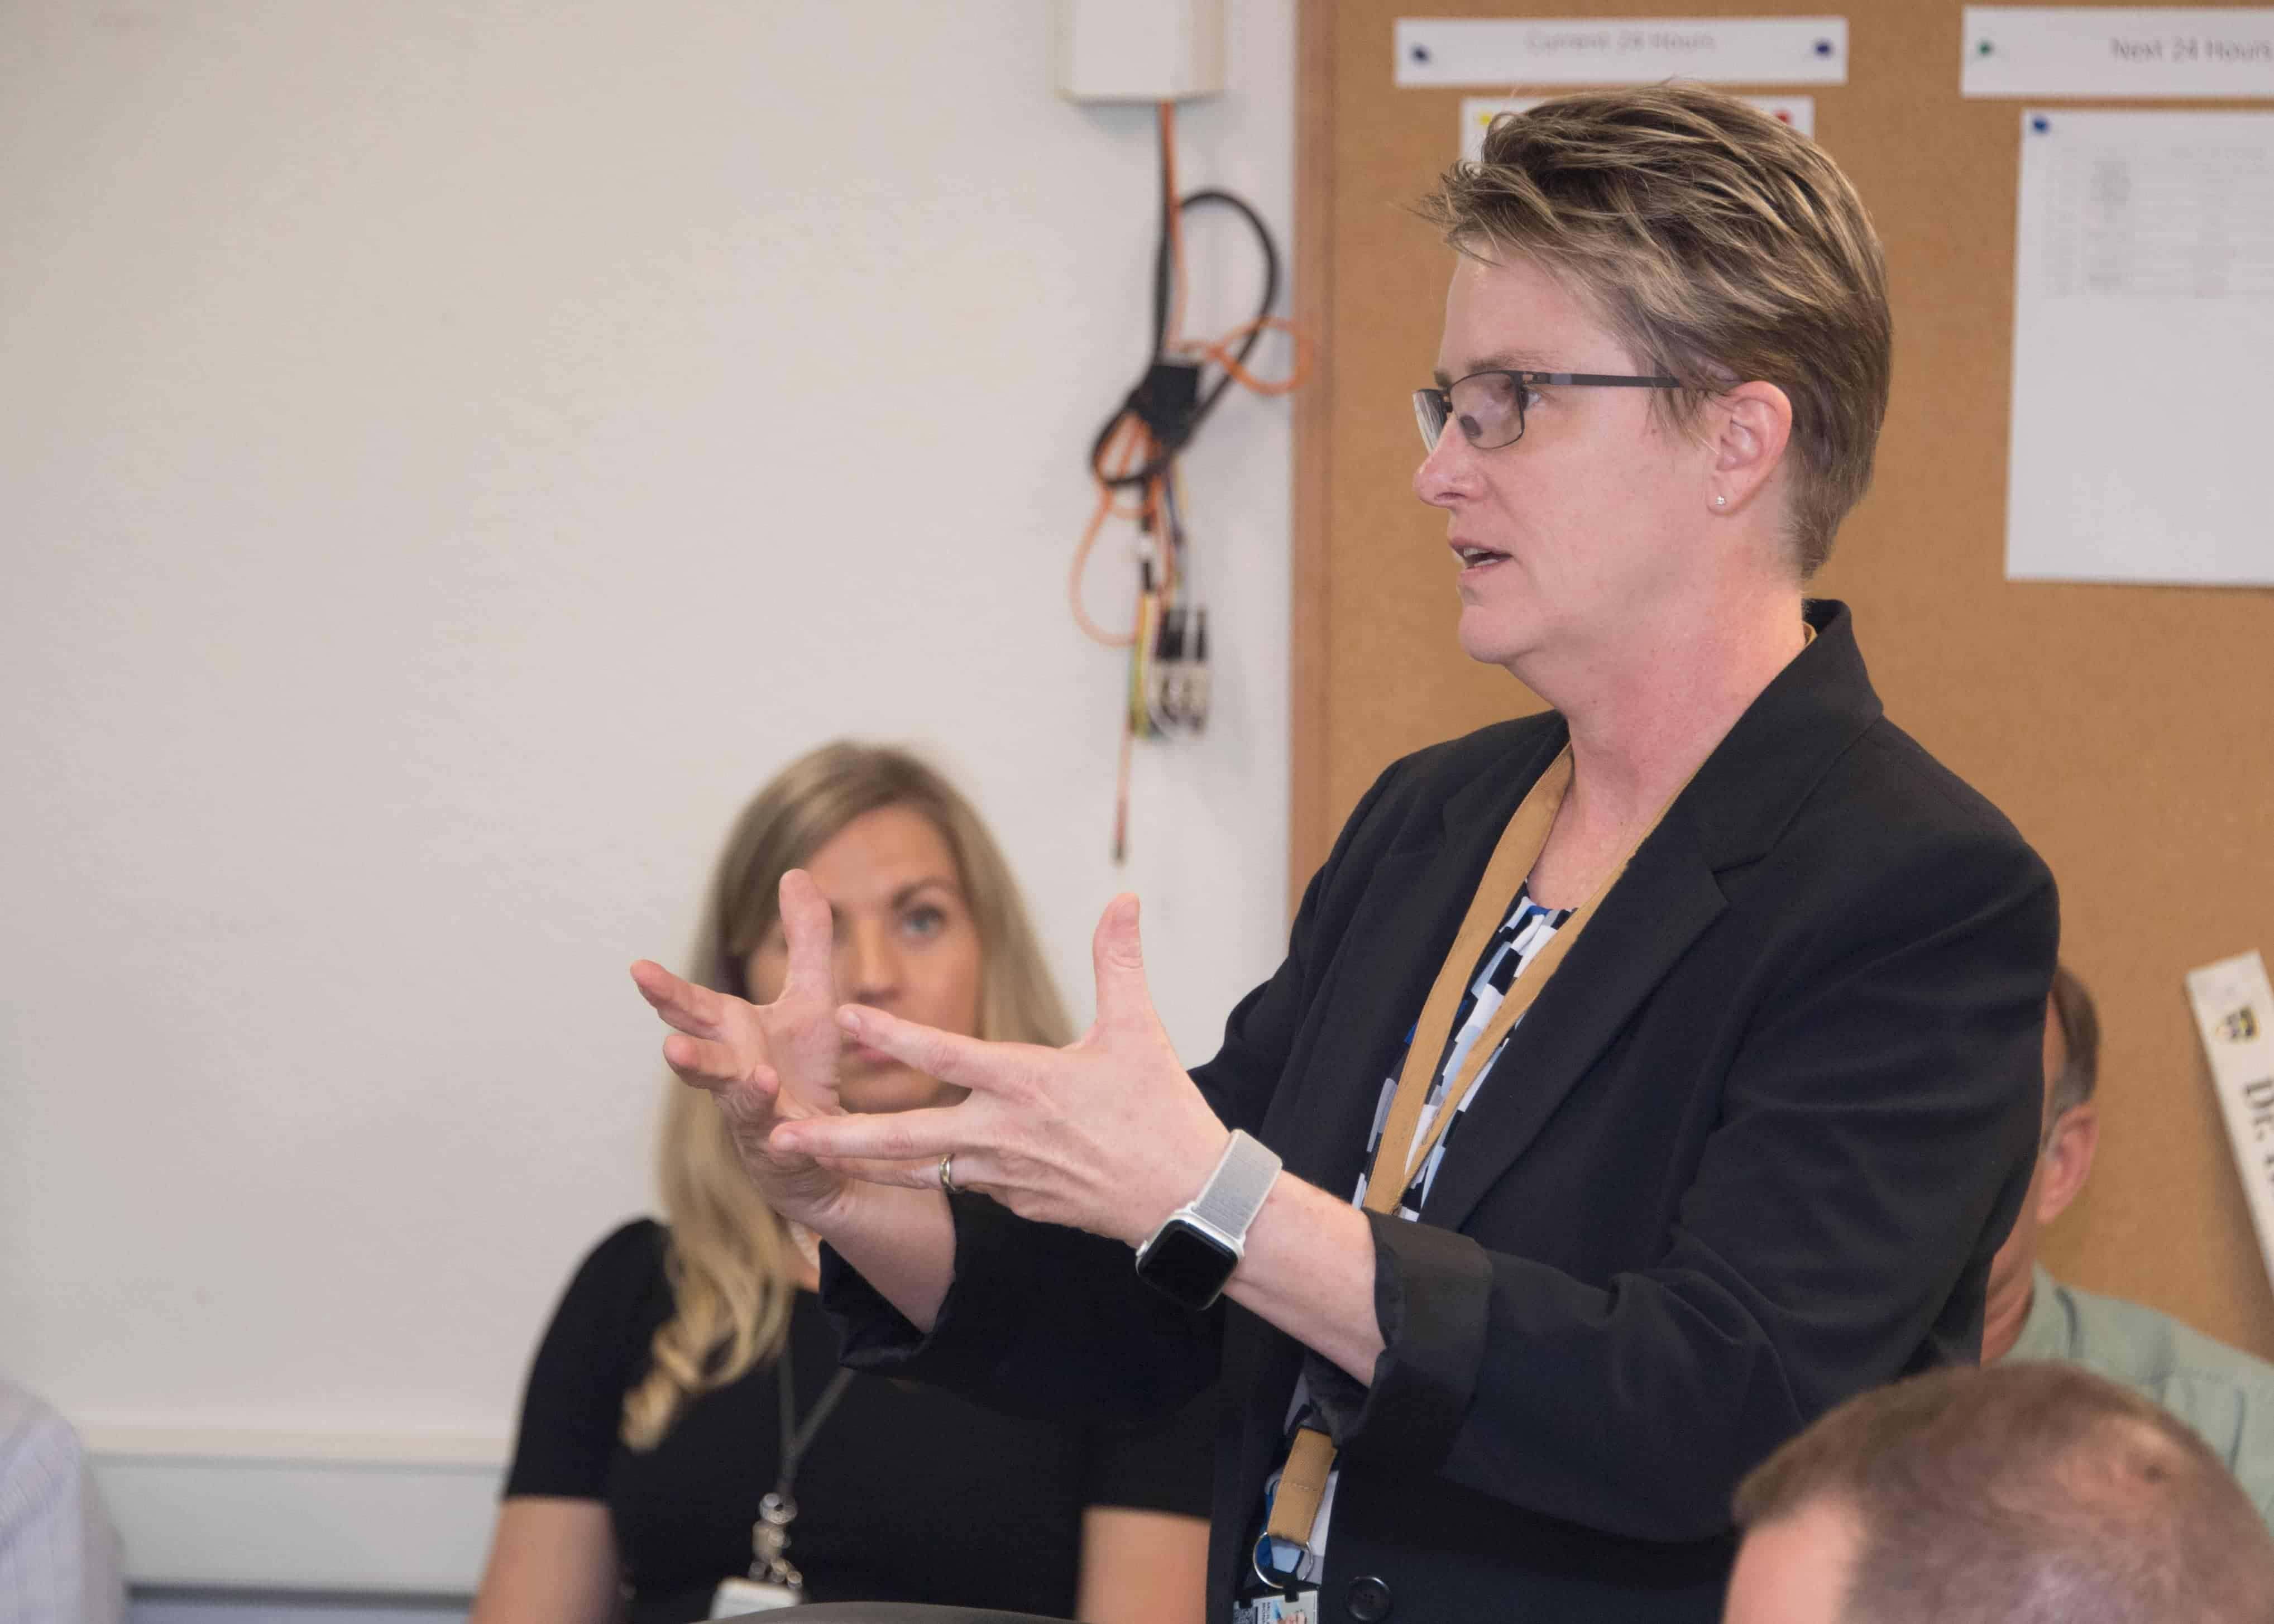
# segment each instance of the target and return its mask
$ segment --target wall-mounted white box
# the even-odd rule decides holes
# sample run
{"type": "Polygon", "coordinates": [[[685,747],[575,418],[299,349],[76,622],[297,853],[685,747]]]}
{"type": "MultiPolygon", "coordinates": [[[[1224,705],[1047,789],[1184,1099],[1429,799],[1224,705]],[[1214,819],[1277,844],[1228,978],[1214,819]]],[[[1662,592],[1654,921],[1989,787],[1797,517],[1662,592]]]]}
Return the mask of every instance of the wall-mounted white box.
{"type": "Polygon", "coordinates": [[[1058,0],[1055,15],[1055,58],[1058,94],[1073,102],[1143,102],[1184,100],[1220,94],[1224,87],[1224,0],[1058,0]]]}

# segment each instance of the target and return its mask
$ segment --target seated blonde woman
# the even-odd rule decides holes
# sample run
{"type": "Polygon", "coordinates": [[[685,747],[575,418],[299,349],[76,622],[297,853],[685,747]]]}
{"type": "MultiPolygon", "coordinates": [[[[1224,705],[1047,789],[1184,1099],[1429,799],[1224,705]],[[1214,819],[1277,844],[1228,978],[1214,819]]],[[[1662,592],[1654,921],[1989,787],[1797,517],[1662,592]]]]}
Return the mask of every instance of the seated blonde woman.
{"type": "MultiPolygon", "coordinates": [[[[1008,1417],[937,1391],[839,1370],[837,1337],[816,1298],[816,1243],[764,1204],[741,1168],[712,1099],[674,1084],[666,1109],[658,1168],[666,1223],[636,1219],[602,1240],[572,1280],[536,1356],[475,1624],[664,1624],[749,1612],[793,1598],[927,1601],[1133,1624],[1200,1619],[1211,1448],[1207,1401],[1141,1437],[1008,1417]]],[[[1007,867],[971,807],[934,771],[900,751],[836,743],[788,766],[744,810],[720,859],[698,939],[698,980],[736,996],[774,999],[787,971],[777,894],[785,870],[807,869],[832,908],[838,985],[913,1019],[979,1037],[1062,1044],[1071,1031],[1007,867]]],[[[962,1094],[870,1049],[842,1056],[840,1097],[852,1110],[895,1111],[950,1101],[962,1094]]]]}

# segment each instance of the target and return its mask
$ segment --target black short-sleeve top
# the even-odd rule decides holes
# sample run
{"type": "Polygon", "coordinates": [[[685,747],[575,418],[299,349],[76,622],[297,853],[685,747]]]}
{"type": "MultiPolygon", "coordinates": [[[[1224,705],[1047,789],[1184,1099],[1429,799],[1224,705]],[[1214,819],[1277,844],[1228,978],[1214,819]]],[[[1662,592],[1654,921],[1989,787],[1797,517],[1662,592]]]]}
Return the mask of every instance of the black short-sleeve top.
{"type": "MultiPolygon", "coordinates": [[[[1070,1617],[1075,1604],[1081,1514],[1092,1504],[1206,1515],[1209,1507],[1212,1401],[1207,1395],[1169,1424],[1122,1433],[1002,1416],[938,1390],[863,1373],[854,1378],[811,1444],[798,1473],[790,1559],[802,1572],[809,1600],[917,1601],[1070,1617]]],[[[775,1484],[781,1450],[779,1377],[770,1363],[693,1402],[652,1452],[632,1452],[618,1438],[623,1395],[648,1370],[650,1341],[674,1307],[664,1265],[666,1229],[649,1219],[623,1225],[593,1249],[572,1280],[539,1346],[527,1382],[516,1448],[504,1494],[598,1500],[607,1505],[628,1589],[629,1624],[677,1624],[706,1617],[717,1583],[748,1570],[759,1500],[775,1484]]],[[[839,1368],[837,1335],[812,1295],[798,1294],[787,1342],[799,1416],[805,1416],[839,1368]]]]}

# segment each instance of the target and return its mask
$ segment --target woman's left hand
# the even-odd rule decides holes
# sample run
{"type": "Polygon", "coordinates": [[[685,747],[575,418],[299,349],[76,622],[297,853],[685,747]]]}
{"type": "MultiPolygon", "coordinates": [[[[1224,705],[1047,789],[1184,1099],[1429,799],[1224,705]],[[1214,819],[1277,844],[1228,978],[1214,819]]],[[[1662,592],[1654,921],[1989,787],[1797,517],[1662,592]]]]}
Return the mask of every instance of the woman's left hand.
{"type": "Polygon", "coordinates": [[[1231,1137],[1181,1065],[1149,998],[1143,973],[1136,897],[1125,893],[1108,906],[1093,938],[1097,1016],[1087,1035],[1065,1049],[984,1041],[911,1023],[872,1008],[847,1004],[837,1018],[849,1035],[932,1077],[971,1091],[955,1106],[888,1114],[840,1116],[781,1124],[772,1132],[775,1149],[806,1153],[856,1177],[937,1188],[941,1157],[951,1154],[954,1186],[987,1194],[1020,1215],[1141,1244],[1170,1213],[1198,1195],[1231,1137]]]}

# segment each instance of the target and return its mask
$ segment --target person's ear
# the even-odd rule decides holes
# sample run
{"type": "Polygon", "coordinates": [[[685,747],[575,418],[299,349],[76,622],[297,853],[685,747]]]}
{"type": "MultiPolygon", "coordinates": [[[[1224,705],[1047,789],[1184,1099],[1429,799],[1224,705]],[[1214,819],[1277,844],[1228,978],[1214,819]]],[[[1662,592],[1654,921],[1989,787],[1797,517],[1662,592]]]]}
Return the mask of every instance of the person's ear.
{"type": "Polygon", "coordinates": [[[1715,397],[1712,406],[1713,464],[1707,500],[1716,516],[1738,513],[1757,499],[1780,464],[1790,440],[1793,408],[1784,391],[1773,384],[1757,380],[1742,383],[1715,397]]]}
{"type": "Polygon", "coordinates": [[[2098,1131],[2097,1106],[2088,1101],[2067,1109],[2056,1120],[2042,1156],[2037,1198],[2037,1222],[2042,1225],[2052,1222],[2071,1205],[2089,1177],[2097,1147],[2098,1131]]]}

